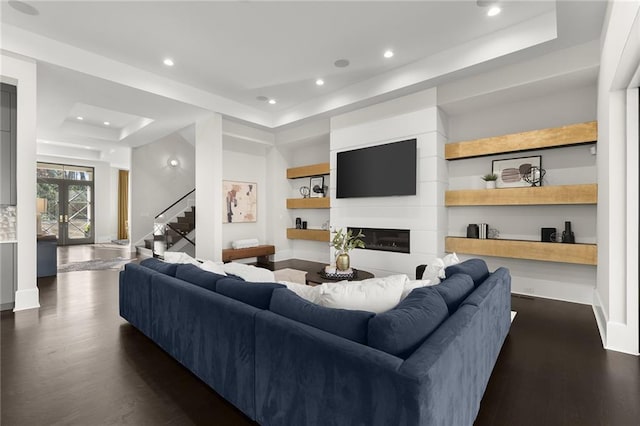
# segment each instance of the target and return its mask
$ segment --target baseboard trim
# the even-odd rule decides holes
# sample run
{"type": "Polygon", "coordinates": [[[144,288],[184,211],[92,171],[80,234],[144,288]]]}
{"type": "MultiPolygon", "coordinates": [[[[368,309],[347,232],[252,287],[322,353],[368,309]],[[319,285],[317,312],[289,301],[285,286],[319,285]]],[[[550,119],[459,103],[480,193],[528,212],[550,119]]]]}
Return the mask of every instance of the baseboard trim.
{"type": "Polygon", "coordinates": [[[608,347],[606,341],[607,320],[598,291],[595,288],[594,291],[593,302],[592,307],[601,339],[603,347],[604,348],[608,347]]]}
{"type": "Polygon", "coordinates": [[[40,307],[39,300],[39,291],[37,287],[36,288],[21,290],[16,291],[15,296],[15,305],[13,311],[16,312],[24,310],[38,308],[40,307]]]}

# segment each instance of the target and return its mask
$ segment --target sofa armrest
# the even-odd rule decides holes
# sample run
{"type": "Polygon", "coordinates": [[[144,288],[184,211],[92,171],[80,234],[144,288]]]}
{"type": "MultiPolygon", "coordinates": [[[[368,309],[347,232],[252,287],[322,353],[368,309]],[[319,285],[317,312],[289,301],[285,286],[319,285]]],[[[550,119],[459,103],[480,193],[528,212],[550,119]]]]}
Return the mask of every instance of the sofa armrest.
{"type": "Polygon", "coordinates": [[[273,425],[298,424],[313,426],[356,424],[377,425],[419,425],[417,380],[398,373],[403,360],[394,356],[289,319],[266,310],[256,314],[256,419],[259,423],[273,425]]]}

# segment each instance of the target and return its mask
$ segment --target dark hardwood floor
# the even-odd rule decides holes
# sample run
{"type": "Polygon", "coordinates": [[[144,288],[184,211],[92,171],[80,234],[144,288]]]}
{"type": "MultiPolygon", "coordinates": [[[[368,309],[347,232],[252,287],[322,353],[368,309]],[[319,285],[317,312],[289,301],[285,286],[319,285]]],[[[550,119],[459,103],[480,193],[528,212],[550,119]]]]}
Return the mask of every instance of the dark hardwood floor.
{"type": "MultiPolygon", "coordinates": [[[[252,421],[237,410],[125,321],[118,316],[118,270],[63,272],[55,278],[39,279],[41,309],[15,313],[7,311],[1,313],[1,425],[255,425],[252,421]]],[[[481,406],[475,425],[640,425],[640,358],[602,350],[591,307],[547,300],[513,297],[513,307],[518,313],[496,366],[481,406]]],[[[59,263],[107,256],[118,257],[126,254],[110,247],[87,246],[61,249],[59,263]]]]}

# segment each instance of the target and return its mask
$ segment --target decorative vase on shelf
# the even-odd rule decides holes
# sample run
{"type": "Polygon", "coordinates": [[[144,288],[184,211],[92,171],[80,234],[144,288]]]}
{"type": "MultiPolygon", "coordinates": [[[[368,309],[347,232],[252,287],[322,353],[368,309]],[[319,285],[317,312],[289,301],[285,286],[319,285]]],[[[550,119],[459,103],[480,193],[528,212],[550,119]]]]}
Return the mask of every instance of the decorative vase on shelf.
{"type": "Polygon", "coordinates": [[[348,253],[340,253],[336,258],[336,268],[341,271],[345,271],[349,269],[350,267],[350,258],[348,253]]]}

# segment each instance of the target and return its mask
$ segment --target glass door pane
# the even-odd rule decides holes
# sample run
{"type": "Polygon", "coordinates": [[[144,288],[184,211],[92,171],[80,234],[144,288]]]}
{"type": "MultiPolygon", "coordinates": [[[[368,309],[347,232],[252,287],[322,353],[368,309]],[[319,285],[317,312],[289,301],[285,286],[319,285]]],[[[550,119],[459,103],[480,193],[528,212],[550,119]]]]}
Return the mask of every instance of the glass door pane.
{"type": "Polygon", "coordinates": [[[60,185],[56,183],[38,182],[37,189],[37,198],[41,198],[46,199],[45,211],[41,213],[41,229],[36,231],[39,233],[54,235],[58,238],[60,238],[59,218],[62,213],[60,210],[60,185]]]}
{"type": "Polygon", "coordinates": [[[67,244],[89,243],[93,241],[93,225],[92,186],[85,184],[72,184],[67,181],[67,196],[65,221],[67,224],[67,244]]]}

